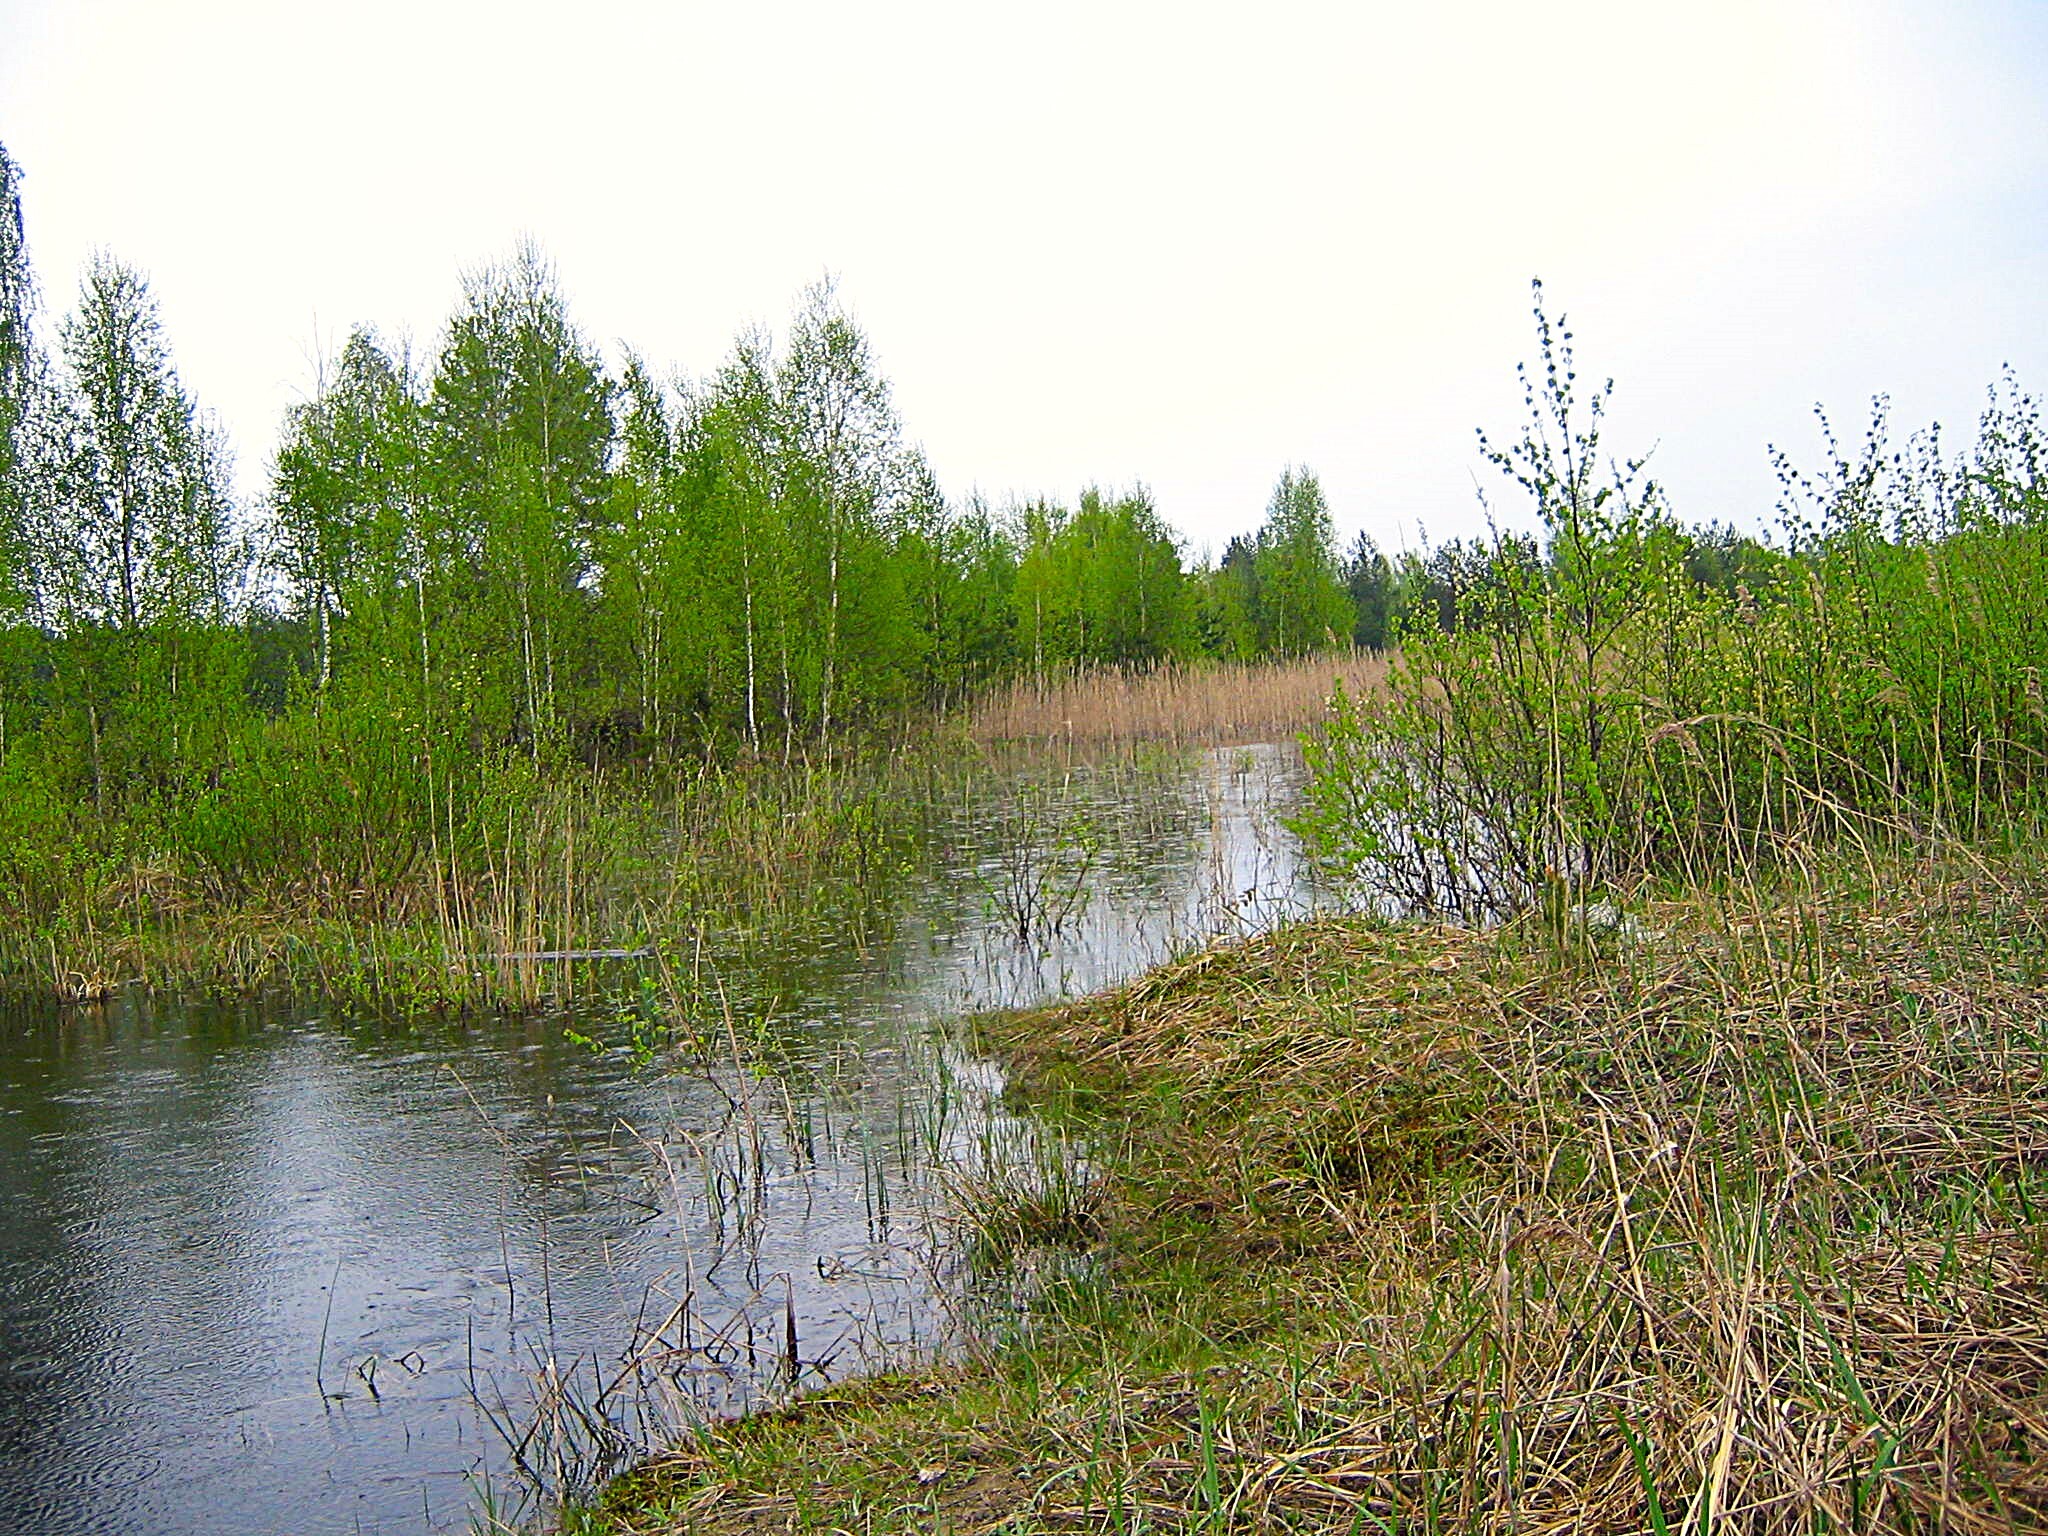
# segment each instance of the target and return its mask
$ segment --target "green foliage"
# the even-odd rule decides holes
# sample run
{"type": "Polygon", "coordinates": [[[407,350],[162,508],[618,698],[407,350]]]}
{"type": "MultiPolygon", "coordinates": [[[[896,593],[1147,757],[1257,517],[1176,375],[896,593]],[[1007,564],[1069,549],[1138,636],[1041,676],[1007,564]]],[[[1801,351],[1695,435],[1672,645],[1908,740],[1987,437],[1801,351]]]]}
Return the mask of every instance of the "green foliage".
{"type": "Polygon", "coordinates": [[[1041,503],[1000,516],[979,500],[952,502],[903,432],[871,345],[826,282],[808,291],[784,337],[750,332],[708,379],[666,381],[631,354],[615,377],[573,322],[552,269],[531,245],[466,279],[460,305],[423,365],[359,326],[285,421],[269,488],[248,528],[229,507],[223,445],[180,385],[146,283],[109,256],[94,260],[53,371],[39,361],[15,167],[0,154],[0,754],[24,743],[106,816],[206,789],[178,824],[216,847],[228,792],[281,749],[264,730],[302,743],[359,730],[367,761],[402,739],[425,772],[512,749],[539,761],[741,752],[786,760],[913,705],[946,706],[1019,670],[1151,665],[1209,652],[1247,659],[1320,646],[1356,627],[1336,581],[1328,510],[1312,475],[1285,473],[1266,528],[1223,582],[1190,580],[1176,540],[1147,493],[1084,492],[1073,510],[1041,503]]]}
{"type": "Polygon", "coordinates": [[[1014,600],[1018,557],[979,498],[957,511],[950,509],[921,457],[910,464],[909,490],[895,544],[910,621],[915,626],[915,651],[924,701],[939,708],[962,700],[970,690],[1004,675],[1011,661],[1017,618],[1014,600]]]}
{"type": "Polygon", "coordinates": [[[1327,859],[1405,907],[1486,916],[1542,902],[1562,918],[1574,893],[1669,869],[1698,873],[1774,859],[1814,839],[1947,830],[1974,836],[2033,801],[2048,748],[2038,677],[2048,639],[2048,535],[2037,408],[2009,380],[1995,392],[1974,453],[1948,464],[1933,433],[1891,451],[1881,402],[1860,454],[1850,459],[1825,428],[1825,467],[1803,476],[1780,455],[1790,554],[1720,530],[1689,537],[1673,522],[1639,462],[1603,463],[1599,439],[1609,388],[1580,388],[1568,333],[1546,316],[1537,293],[1538,374],[1523,373],[1530,418],[1519,441],[1486,456],[1532,503],[1543,546],[1498,531],[1481,558],[1459,551],[1452,612],[1421,601],[1400,628],[1401,658],[1385,698],[1338,702],[1330,730],[1312,745],[1311,806],[1303,824],[1327,859]]]}
{"type": "Polygon", "coordinates": [[[1241,536],[1231,539],[1219,565],[1201,574],[1198,592],[1197,620],[1203,649],[1211,655],[1231,661],[1246,662],[1257,657],[1260,645],[1257,621],[1258,589],[1257,548],[1252,538],[1241,536]]]}
{"type": "Polygon", "coordinates": [[[11,740],[28,722],[31,712],[23,706],[33,695],[34,636],[28,627],[34,595],[29,538],[35,463],[35,436],[46,379],[46,367],[32,329],[36,290],[24,238],[19,171],[0,145],[0,765],[5,762],[11,740]]]}
{"type": "MultiPolygon", "coordinates": [[[[34,286],[24,239],[18,169],[0,145],[0,632],[21,622],[28,600],[26,535],[29,488],[31,414],[42,379],[41,361],[31,326],[34,303],[34,286]]],[[[6,675],[0,671],[0,689],[5,687],[6,675]]],[[[4,750],[4,734],[0,734],[0,750],[4,750]]]]}
{"type": "Polygon", "coordinates": [[[1332,521],[1319,482],[1310,471],[1287,469],[1276,486],[1253,555],[1252,616],[1261,655],[1298,656],[1332,648],[1355,626],[1357,615],[1338,573],[1332,521]]]}
{"type": "Polygon", "coordinates": [[[529,245],[504,266],[487,270],[470,281],[463,310],[450,325],[425,404],[433,500],[428,552],[442,609],[432,618],[445,660],[464,673],[465,725],[537,752],[564,731],[577,687],[573,655],[595,569],[594,546],[605,502],[612,440],[611,388],[597,356],[572,327],[550,269],[529,245]]]}
{"type": "Polygon", "coordinates": [[[1340,573],[1353,610],[1352,643],[1364,649],[1385,650],[1393,641],[1399,616],[1395,569],[1370,536],[1361,532],[1340,573]]]}
{"type": "Polygon", "coordinates": [[[413,588],[427,579],[424,527],[414,510],[424,505],[424,416],[415,383],[367,329],[357,329],[344,345],[333,376],[311,401],[290,411],[274,469],[269,505],[273,562],[287,582],[293,608],[315,642],[312,669],[322,692],[332,684],[337,662],[421,653],[425,603],[415,603],[413,588]]]}
{"type": "Polygon", "coordinates": [[[225,450],[213,426],[196,412],[172,369],[148,286],[133,270],[99,256],[86,273],[77,310],[61,325],[62,364],[43,403],[45,422],[37,441],[26,540],[44,634],[38,670],[47,670],[45,731],[70,744],[96,807],[162,792],[210,763],[239,711],[243,652],[228,620],[242,582],[246,551],[231,525],[225,450]]]}
{"type": "Polygon", "coordinates": [[[1392,579],[1371,540],[1363,535],[1349,565],[1339,562],[1331,516],[1322,489],[1311,471],[1291,467],[1283,471],[1270,500],[1265,522],[1255,534],[1231,539],[1219,564],[1198,577],[1197,627],[1204,651],[1227,660],[1250,661],[1265,657],[1298,657],[1353,644],[1386,645],[1388,637],[1384,618],[1392,579]],[[1369,625],[1365,614],[1377,601],[1378,621],[1369,625]],[[1369,588],[1376,573],[1386,584],[1376,593],[1369,588]]]}
{"type": "Polygon", "coordinates": [[[0,891],[13,916],[40,921],[56,897],[32,866],[108,859],[168,869],[213,900],[287,902],[473,875],[492,776],[616,762],[803,758],[917,706],[945,707],[1006,676],[1217,658],[1248,661],[1348,644],[1400,650],[1391,694],[1342,706],[1319,752],[1314,822],[1327,854],[1413,904],[1496,911],[1700,856],[1761,856],[1786,838],[1888,818],[1975,829],[2033,793],[2042,752],[2042,435],[2035,406],[2006,378],[1970,455],[1950,462],[1933,433],[1892,450],[1881,411],[1853,453],[1826,431],[1823,467],[1786,480],[1784,548],[1723,528],[1682,531],[1637,464],[1607,464],[1600,441],[1608,390],[1580,386],[1568,336],[1537,307],[1538,366],[1524,377],[1529,420],[1516,442],[1483,450],[1531,509],[1532,528],[1390,556],[1362,535],[1340,561],[1329,504],[1311,472],[1284,470],[1259,527],[1197,572],[1144,489],[996,510],[950,499],[902,426],[868,340],[826,284],[807,292],[785,336],[748,333],[709,377],[665,379],[630,354],[615,375],[573,322],[552,270],[530,246],[477,276],[424,364],[358,328],[286,425],[256,528],[229,506],[225,447],[178,380],[147,283],[109,256],[94,260],[50,362],[38,351],[15,168],[0,152],[0,765],[22,785],[0,891]]]}
{"type": "Polygon", "coordinates": [[[1020,660],[1037,675],[1074,666],[1149,664],[1190,654],[1195,641],[1194,614],[1177,541],[1158,513],[1144,488],[1112,498],[1093,488],[1083,492],[1075,512],[1041,501],[1020,510],[1014,534],[1019,547],[1013,597],[1020,660]]]}

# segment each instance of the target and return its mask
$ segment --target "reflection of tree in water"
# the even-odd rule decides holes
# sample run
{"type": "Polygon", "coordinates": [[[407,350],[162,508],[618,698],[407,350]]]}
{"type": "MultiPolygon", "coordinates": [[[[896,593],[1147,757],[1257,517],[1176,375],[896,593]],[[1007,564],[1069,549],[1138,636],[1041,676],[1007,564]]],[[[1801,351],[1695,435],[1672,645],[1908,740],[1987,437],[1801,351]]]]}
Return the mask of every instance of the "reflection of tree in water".
{"type": "Polygon", "coordinates": [[[0,1529],[30,1531],[101,1478],[103,1468],[122,1451],[122,1428],[135,1417],[123,1370],[122,1316],[102,1308],[94,1239],[98,1207],[89,1186],[54,1201],[30,1197],[37,1185],[51,1178],[69,1182],[74,1161],[99,1155],[91,1128],[96,1105],[78,1091],[87,1080],[72,1064],[93,1051],[89,1038],[115,1026],[100,1018],[70,1029],[50,1008],[11,1007],[0,1013],[0,1045],[7,1067],[0,1081],[0,1187],[8,1191],[7,1219],[0,1223],[0,1353],[6,1363],[8,1390],[0,1412],[0,1529]]]}

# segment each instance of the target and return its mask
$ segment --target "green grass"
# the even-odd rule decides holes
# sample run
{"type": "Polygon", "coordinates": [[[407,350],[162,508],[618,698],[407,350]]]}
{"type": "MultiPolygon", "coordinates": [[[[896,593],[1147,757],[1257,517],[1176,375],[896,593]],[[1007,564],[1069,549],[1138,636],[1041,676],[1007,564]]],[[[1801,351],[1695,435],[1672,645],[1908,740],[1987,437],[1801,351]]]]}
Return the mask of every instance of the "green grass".
{"type": "Polygon", "coordinates": [[[1489,932],[1322,922],[1188,960],[1105,998],[983,1023],[987,1045],[1012,1059],[1021,1092],[1088,1148],[1097,1180],[1087,1201],[984,1197],[970,1217],[990,1253],[1070,1240],[1102,1255],[1041,1290],[1034,1325],[993,1337],[980,1356],[919,1376],[836,1387],[771,1415],[709,1427],[566,1521],[585,1532],[911,1531],[2018,1531],[2048,1526],[2048,937],[2040,917],[2048,872],[2027,854],[1819,861],[1771,886],[1685,892],[1639,907],[1635,938],[1590,940],[1527,921],[1489,932]]]}
{"type": "MultiPolygon", "coordinates": [[[[243,849],[231,868],[147,817],[99,823],[86,810],[23,821],[0,860],[0,986],[88,1004],[127,983],[240,994],[272,987],[311,990],[377,1010],[522,1009],[606,999],[644,1000],[650,986],[665,1023],[684,1025],[703,1000],[702,954],[744,952],[755,935],[828,919],[843,933],[882,923],[915,855],[935,778],[951,770],[943,749],[894,750],[836,762],[720,767],[688,764],[594,772],[569,763],[546,775],[517,762],[455,782],[434,817],[394,811],[389,825],[358,824],[339,812],[282,831],[268,860],[243,849]],[[535,960],[536,953],[646,950],[643,964],[535,960]]],[[[288,803],[288,786],[263,793],[288,803]]]]}

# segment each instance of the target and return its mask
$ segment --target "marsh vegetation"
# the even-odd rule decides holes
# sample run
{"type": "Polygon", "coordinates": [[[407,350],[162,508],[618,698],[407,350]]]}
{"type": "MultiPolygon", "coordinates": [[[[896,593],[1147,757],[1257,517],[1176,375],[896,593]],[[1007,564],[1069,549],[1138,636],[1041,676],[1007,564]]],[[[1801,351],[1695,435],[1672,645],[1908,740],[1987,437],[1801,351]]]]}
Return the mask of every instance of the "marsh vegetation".
{"type": "Polygon", "coordinates": [[[1539,301],[1527,433],[1489,457],[1531,501],[1540,539],[1502,533],[1464,559],[1453,601],[1409,617],[1389,676],[1312,736],[1302,832],[1372,916],[1315,919],[1188,959],[1101,998],[981,1022],[1042,1113],[1090,1148],[1094,1199],[1025,1188],[980,1207],[1010,1241],[1093,1255],[1040,1294],[1037,1325],[983,1341],[974,1369],[903,1375],[828,1393],[787,1415],[707,1428],[578,1518],[582,1530],[1416,1531],[2024,1531],[2048,1525],[2048,1373],[2042,1358],[2043,981],[2041,599],[2048,498],[2038,407],[2008,379],[1993,391],[1976,443],[1949,458],[1935,432],[1892,446],[1881,401],[1864,441],[1805,473],[1781,454],[1783,544],[1683,531],[1641,468],[1603,458],[1604,392],[1580,385],[1569,335],[1539,301]]]}
{"type": "MultiPolygon", "coordinates": [[[[290,412],[259,496],[236,505],[225,444],[178,375],[149,283],[109,254],[95,257],[53,335],[41,322],[14,167],[0,151],[0,981],[85,1001],[129,980],[331,987],[408,1006],[531,1005],[555,980],[503,955],[656,947],[853,868],[881,879],[898,859],[907,751],[951,714],[985,737],[1009,729],[971,699],[1023,677],[1039,694],[1102,668],[1196,678],[1233,665],[1240,695],[1259,690],[1252,664],[1387,638],[1352,600],[1320,487],[1306,471],[1284,470],[1263,524],[1212,567],[1195,566],[1145,489],[1084,489],[1071,505],[948,499],[902,427],[868,341],[827,283],[806,292],[784,333],[750,332],[706,375],[666,372],[630,353],[614,368],[577,328],[550,266],[531,247],[467,276],[444,332],[422,353],[356,328],[290,412]]],[[[1286,706],[1223,722],[1232,736],[1321,709],[1329,677],[1315,664],[1286,706]]]]}
{"type": "Polygon", "coordinates": [[[257,503],[234,505],[224,444],[177,377],[146,281],[102,255],[45,347],[11,163],[0,153],[0,938],[14,1186],[45,1189],[4,1255],[28,1304],[12,1437],[30,1514],[190,1525],[274,1446],[325,1448],[371,1503],[293,1510],[298,1526],[443,1518],[480,1488],[490,1526],[645,1457],[599,1504],[547,1516],[573,1530],[2013,1531],[2048,1524],[2042,1249],[2041,784],[2048,761],[2048,446],[2034,401],[2001,379],[1970,445],[1823,430],[1819,468],[1776,453],[1784,495],[1772,535],[1686,526],[1647,473],[1603,443],[1606,404],[1539,295],[1523,430],[1483,449],[1513,499],[1487,536],[1400,555],[1338,545],[1316,477],[1283,469],[1259,529],[1195,563],[1142,486],[997,507],[947,497],[905,433],[867,340],[827,284],[696,378],[594,348],[536,250],[477,272],[426,353],[355,330],[293,412],[257,503]],[[160,1413],[167,1382],[282,1339],[311,1359],[216,1377],[220,1399],[160,1413]],[[374,1425],[395,1426],[462,1498],[418,1497],[374,1425]],[[119,1198],[126,1166],[164,1170],[158,1201],[119,1198]],[[181,1326],[133,1329],[168,1294],[181,1326]]]}

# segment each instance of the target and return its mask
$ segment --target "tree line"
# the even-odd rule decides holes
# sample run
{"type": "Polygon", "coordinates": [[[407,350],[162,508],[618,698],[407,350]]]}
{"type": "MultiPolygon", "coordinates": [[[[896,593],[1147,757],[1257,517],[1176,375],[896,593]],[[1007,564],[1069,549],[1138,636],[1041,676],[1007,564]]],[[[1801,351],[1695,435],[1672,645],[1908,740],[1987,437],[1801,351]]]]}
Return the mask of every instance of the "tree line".
{"type": "Polygon", "coordinates": [[[0,751],[28,748],[68,764],[96,800],[214,768],[240,729],[297,709],[350,715],[472,748],[696,750],[712,743],[786,755],[847,725],[908,704],[941,705],[1014,670],[1297,652],[1351,641],[1356,627],[1321,490],[1305,470],[1283,474],[1264,531],[1234,543],[1224,566],[1198,569],[1144,488],[994,510],[981,498],[949,499],[902,426],[868,341],[824,283],[807,293],[783,335],[750,331],[706,378],[666,378],[638,356],[613,371],[573,322],[552,270],[531,246],[466,280],[459,309],[426,357],[357,328],[287,420],[260,503],[234,507],[226,444],[178,377],[149,284],[113,256],[95,256],[47,351],[40,344],[15,166],[0,152],[0,751]]]}
{"type": "Polygon", "coordinates": [[[1210,656],[1246,660],[1352,645],[1385,647],[1421,618],[1453,629],[1499,568],[1494,544],[1452,545],[1390,558],[1365,537],[1340,553],[1324,491],[1306,468],[1282,472],[1260,527],[1198,566],[1143,487],[993,509],[981,497],[949,498],[903,427],[868,340],[824,283],[806,293],[783,335],[749,331],[707,377],[667,377],[635,355],[614,371],[574,323],[551,268],[531,245],[466,280],[458,310],[425,356],[358,327],[287,419],[260,503],[234,507],[226,443],[177,376],[154,297],[136,270],[103,253],[92,260],[48,350],[40,346],[16,169],[0,150],[0,762],[28,752],[51,787],[104,807],[219,779],[257,733],[304,714],[335,730],[465,753],[612,755],[737,750],[788,757],[850,725],[912,705],[943,707],[997,677],[1210,656]]]}

